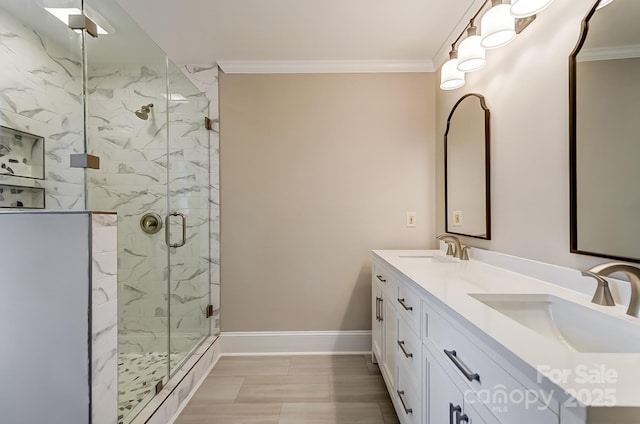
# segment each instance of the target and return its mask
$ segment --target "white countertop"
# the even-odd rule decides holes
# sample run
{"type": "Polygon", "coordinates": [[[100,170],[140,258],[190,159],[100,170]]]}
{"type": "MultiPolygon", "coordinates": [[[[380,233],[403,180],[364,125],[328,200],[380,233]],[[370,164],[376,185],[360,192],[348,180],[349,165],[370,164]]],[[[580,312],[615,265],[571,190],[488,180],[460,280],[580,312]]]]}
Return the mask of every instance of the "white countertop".
{"type": "MultiPolygon", "coordinates": [[[[590,303],[591,296],[474,260],[462,261],[454,259],[455,263],[424,262],[408,260],[402,256],[427,256],[446,257],[440,250],[375,250],[374,255],[399,271],[418,288],[427,291],[440,307],[449,308],[475,327],[484,342],[495,343],[513,354],[522,361],[517,368],[534,382],[541,377],[538,371],[564,392],[578,394],[582,404],[597,409],[615,404],[616,410],[626,409],[625,414],[633,418],[634,423],[640,416],[640,410],[627,409],[640,407],[640,353],[586,353],[573,351],[559,342],[543,336],[468,295],[481,293],[520,294],[546,294],[555,296],[610,315],[638,326],[637,337],[640,337],[640,319],[625,315],[626,307],[619,305],[611,308],[590,303]],[[566,370],[566,378],[558,378],[559,370],[566,370]],[[582,378],[587,373],[598,381],[582,378]]],[[[543,385],[549,386],[549,381],[543,378],[543,385]]],[[[609,413],[614,412],[607,407],[609,413]]]]}

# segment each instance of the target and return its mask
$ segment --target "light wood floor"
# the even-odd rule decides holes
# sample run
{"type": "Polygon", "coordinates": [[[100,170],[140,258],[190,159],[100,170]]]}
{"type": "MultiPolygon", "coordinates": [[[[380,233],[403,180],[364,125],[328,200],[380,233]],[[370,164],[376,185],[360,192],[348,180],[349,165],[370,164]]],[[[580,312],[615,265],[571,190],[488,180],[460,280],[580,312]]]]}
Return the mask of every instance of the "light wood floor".
{"type": "Polygon", "coordinates": [[[222,357],[178,418],[175,424],[376,424],[399,423],[377,365],[371,363],[370,355],[339,356],[284,356],[250,357],[222,357]]]}

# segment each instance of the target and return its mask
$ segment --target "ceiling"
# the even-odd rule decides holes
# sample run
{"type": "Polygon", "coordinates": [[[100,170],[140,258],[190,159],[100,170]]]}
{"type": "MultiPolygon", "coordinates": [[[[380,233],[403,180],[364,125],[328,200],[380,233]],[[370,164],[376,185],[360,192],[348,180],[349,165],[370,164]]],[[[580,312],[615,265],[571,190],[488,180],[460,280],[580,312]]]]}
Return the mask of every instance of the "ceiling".
{"type": "Polygon", "coordinates": [[[432,70],[447,52],[447,45],[482,2],[482,0],[117,0],[121,5],[177,64],[207,64],[226,61],[336,61],[340,62],[379,61],[428,64],[432,70]]]}

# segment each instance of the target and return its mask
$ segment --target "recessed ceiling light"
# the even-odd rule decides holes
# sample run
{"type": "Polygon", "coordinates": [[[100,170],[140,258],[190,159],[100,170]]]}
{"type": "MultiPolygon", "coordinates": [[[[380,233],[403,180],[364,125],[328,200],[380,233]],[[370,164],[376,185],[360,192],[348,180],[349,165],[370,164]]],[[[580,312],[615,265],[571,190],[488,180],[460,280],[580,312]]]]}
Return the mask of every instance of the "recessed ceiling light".
{"type": "MultiPolygon", "coordinates": [[[[78,15],[83,14],[81,10],[77,8],[45,8],[45,10],[54,16],[66,25],[69,25],[69,15],[78,15]]],[[[101,26],[96,23],[99,35],[106,35],[110,33],[101,26]]]]}

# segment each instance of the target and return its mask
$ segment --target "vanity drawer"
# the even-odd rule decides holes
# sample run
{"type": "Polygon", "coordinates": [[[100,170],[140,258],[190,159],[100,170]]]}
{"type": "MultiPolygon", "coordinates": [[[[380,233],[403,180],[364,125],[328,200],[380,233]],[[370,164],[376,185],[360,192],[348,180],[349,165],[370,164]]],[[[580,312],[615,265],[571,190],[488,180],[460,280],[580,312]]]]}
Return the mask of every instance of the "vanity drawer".
{"type": "Polygon", "coordinates": [[[420,319],[421,301],[418,295],[404,284],[398,284],[397,289],[397,295],[394,300],[398,311],[398,316],[402,317],[417,336],[420,336],[420,319]]]}
{"type": "Polygon", "coordinates": [[[372,281],[378,284],[382,289],[385,295],[390,297],[394,297],[396,293],[397,282],[393,277],[390,271],[383,265],[377,262],[373,262],[372,267],[372,281]]]}
{"type": "Polygon", "coordinates": [[[438,350],[434,354],[438,360],[461,388],[465,387],[473,392],[496,416],[502,423],[533,422],[537,424],[558,423],[558,417],[554,411],[558,411],[558,403],[553,399],[551,405],[545,405],[541,399],[547,399],[547,392],[542,397],[539,390],[534,388],[530,391],[507,372],[452,325],[439,313],[427,303],[423,302],[422,306],[426,327],[425,332],[431,343],[425,343],[430,350],[438,350]],[[518,399],[522,396],[533,396],[538,395],[538,401],[533,400],[529,402],[514,402],[510,399],[518,399]]]}
{"type": "Polygon", "coordinates": [[[413,379],[409,377],[408,370],[404,367],[399,365],[398,369],[395,399],[397,415],[402,424],[420,424],[422,420],[422,404],[421,400],[422,396],[419,390],[420,385],[414,385],[413,379]]]}
{"type": "Polygon", "coordinates": [[[421,365],[421,355],[422,349],[420,339],[409,326],[405,319],[398,317],[398,329],[396,350],[397,364],[405,368],[415,387],[420,387],[421,365]]]}

